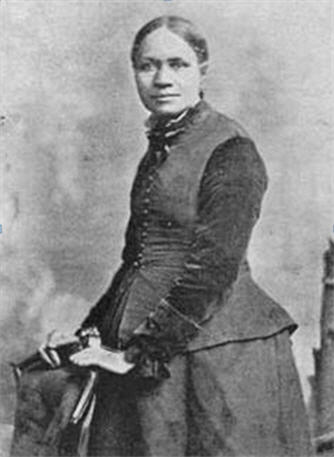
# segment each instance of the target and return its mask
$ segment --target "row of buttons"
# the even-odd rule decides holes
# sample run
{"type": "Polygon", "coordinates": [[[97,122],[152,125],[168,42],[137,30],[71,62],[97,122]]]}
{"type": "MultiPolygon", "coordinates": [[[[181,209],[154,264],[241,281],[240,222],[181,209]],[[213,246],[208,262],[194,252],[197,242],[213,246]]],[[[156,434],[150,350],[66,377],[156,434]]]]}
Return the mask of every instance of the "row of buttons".
{"type": "MultiPolygon", "coordinates": [[[[146,244],[145,240],[147,237],[147,228],[149,224],[148,220],[149,212],[150,212],[149,207],[151,200],[150,196],[155,178],[156,165],[151,168],[151,173],[147,176],[146,185],[144,191],[145,196],[142,201],[143,207],[141,212],[142,218],[140,232],[140,241],[139,245],[140,249],[137,255],[135,260],[133,261],[133,265],[136,269],[142,266],[143,252],[146,244]]],[[[169,228],[173,226],[173,221],[165,221],[162,225],[169,228]]]]}
{"type": "Polygon", "coordinates": [[[143,257],[143,251],[145,247],[145,241],[144,241],[147,237],[147,232],[148,222],[147,218],[149,213],[149,205],[151,201],[149,197],[151,192],[154,179],[154,175],[150,174],[147,179],[146,187],[144,191],[147,196],[143,200],[144,207],[142,211],[143,220],[141,224],[142,227],[140,235],[141,241],[139,245],[140,246],[140,250],[137,255],[136,259],[133,263],[134,268],[140,268],[143,257]]]}

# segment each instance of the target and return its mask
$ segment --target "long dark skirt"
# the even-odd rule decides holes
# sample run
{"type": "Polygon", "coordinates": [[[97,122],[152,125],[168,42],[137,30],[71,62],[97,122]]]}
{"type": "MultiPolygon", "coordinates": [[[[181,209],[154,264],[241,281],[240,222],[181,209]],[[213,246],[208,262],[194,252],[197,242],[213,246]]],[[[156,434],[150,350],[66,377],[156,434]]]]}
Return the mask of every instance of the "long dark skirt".
{"type": "Polygon", "coordinates": [[[101,375],[97,393],[97,405],[91,427],[88,456],[290,456],[306,456],[312,454],[307,418],[298,375],[294,363],[289,336],[287,331],[269,338],[227,344],[177,357],[170,364],[171,378],[159,382],[135,379],[132,375],[122,376],[107,374],[101,375]]]}
{"type": "Polygon", "coordinates": [[[87,377],[85,370],[79,370],[75,368],[63,369],[34,371],[23,374],[18,390],[13,439],[10,454],[11,456],[19,457],[71,455],[76,455],[81,431],[80,427],[69,427],[69,421],[73,410],[80,396],[87,377]]]}

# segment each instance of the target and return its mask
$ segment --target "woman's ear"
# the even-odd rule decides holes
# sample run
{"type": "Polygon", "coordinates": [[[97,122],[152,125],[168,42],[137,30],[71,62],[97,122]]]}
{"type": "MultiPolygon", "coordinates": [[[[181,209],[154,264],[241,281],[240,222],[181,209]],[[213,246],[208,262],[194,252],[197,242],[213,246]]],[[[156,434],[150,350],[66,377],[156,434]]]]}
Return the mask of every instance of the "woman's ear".
{"type": "Polygon", "coordinates": [[[207,74],[208,68],[208,63],[204,63],[200,65],[200,98],[203,99],[204,97],[204,85],[207,74]]]}

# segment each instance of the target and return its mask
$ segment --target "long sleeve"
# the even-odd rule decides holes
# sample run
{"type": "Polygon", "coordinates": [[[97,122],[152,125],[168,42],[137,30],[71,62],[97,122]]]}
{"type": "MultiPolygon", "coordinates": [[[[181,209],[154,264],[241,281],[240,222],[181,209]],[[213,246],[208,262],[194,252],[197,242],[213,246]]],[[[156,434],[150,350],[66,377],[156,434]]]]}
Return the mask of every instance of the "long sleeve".
{"type": "Polygon", "coordinates": [[[208,305],[215,297],[219,297],[232,286],[237,277],[239,265],[245,254],[253,226],[259,216],[262,198],[267,186],[267,177],[264,165],[253,142],[247,138],[235,137],[218,146],[213,152],[208,162],[200,184],[197,212],[198,217],[194,227],[191,248],[181,275],[176,279],[167,296],[158,304],[156,309],[135,331],[127,352],[127,360],[140,361],[159,357],[166,362],[175,354],[183,351],[189,342],[201,329],[201,325],[209,316],[208,305]]]}
{"type": "Polygon", "coordinates": [[[111,305],[115,294],[117,289],[123,278],[126,270],[124,264],[123,264],[116,273],[110,286],[97,302],[91,309],[81,324],[81,325],[77,332],[78,333],[83,329],[94,326],[98,328],[100,327],[102,323],[108,309],[111,305]]]}

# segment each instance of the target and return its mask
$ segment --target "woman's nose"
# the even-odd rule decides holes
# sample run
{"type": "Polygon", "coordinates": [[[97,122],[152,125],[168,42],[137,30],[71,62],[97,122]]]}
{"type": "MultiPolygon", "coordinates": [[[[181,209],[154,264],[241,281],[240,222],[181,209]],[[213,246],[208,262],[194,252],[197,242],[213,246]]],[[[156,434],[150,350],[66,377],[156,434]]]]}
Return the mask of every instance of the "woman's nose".
{"type": "Polygon", "coordinates": [[[173,84],[173,82],[171,73],[166,65],[162,65],[157,71],[155,75],[154,82],[155,86],[168,86],[173,84]]]}

